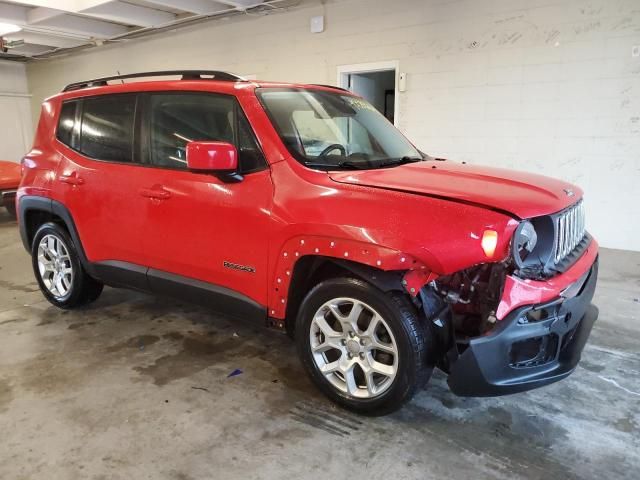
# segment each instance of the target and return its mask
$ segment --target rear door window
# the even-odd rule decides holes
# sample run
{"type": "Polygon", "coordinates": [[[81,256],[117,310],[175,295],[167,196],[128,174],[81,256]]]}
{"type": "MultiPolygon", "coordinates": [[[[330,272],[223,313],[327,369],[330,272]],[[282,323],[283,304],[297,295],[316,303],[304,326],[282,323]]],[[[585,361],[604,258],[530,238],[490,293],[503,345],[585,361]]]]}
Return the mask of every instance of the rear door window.
{"type": "Polygon", "coordinates": [[[136,94],[125,94],[123,95],[108,95],[82,99],[82,115],[79,148],[80,152],[89,157],[101,160],[119,162],[133,162],[134,121],[136,105],[136,94]]]}

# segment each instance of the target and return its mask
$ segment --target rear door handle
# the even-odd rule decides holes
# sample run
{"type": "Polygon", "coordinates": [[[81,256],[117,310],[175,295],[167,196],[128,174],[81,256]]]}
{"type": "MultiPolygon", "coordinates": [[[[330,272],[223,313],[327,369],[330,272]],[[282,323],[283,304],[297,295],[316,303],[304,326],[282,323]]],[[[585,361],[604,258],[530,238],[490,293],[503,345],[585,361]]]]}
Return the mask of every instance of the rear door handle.
{"type": "Polygon", "coordinates": [[[85,184],[84,183],[84,179],[78,176],[76,172],[72,172],[71,174],[67,175],[60,175],[59,177],[59,181],[72,185],[76,186],[85,184]]]}
{"type": "Polygon", "coordinates": [[[166,200],[171,197],[171,193],[163,188],[163,187],[158,185],[151,188],[144,188],[140,190],[140,194],[144,197],[149,198],[162,200],[166,200]]]}

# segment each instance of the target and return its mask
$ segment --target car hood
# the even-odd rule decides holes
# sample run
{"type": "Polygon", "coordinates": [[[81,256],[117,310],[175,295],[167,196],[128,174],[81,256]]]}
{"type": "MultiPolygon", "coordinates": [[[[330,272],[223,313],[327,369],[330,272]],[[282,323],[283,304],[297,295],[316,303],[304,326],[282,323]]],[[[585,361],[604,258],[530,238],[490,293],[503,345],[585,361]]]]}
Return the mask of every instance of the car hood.
{"type": "Polygon", "coordinates": [[[448,199],[477,205],[505,212],[523,219],[557,212],[575,203],[582,195],[582,190],[568,183],[556,179],[534,174],[498,168],[474,166],[446,161],[423,161],[389,168],[355,171],[330,171],[329,176],[335,182],[400,191],[448,199]]]}

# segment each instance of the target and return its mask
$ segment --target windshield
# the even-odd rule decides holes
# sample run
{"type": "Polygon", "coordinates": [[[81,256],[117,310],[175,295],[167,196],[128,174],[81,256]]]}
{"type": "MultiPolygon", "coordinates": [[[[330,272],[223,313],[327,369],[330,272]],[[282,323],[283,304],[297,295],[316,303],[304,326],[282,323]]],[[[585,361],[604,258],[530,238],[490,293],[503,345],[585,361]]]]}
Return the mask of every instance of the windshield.
{"type": "Polygon", "coordinates": [[[371,105],[363,99],[349,95],[317,90],[282,88],[261,88],[256,90],[257,95],[272,121],[282,140],[294,157],[309,167],[319,169],[363,169],[387,167],[413,161],[422,160],[422,155],[390,122],[371,105]]]}

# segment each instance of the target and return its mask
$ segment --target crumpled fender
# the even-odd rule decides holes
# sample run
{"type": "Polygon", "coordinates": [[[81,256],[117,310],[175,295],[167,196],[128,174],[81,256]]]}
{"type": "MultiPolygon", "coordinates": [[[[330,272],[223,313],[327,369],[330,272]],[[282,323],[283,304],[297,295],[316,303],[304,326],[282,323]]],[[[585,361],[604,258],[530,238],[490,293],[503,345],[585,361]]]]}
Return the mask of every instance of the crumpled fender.
{"type": "Polygon", "coordinates": [[[417,295],[421,287],[438,276],[426,263],[409,254],[390,248],[360,241],[327,236],[307,235],[297,235],[286,241],[280,250],[273,276],[270,282],[270,289],[268,297],[270,317],[281,319],[285,317],[289,288],[296,262],[305,256],[312,255],[351,261],[386,271],[406,271],[403,281],[403,287],[413,296],[417,295]]]}

